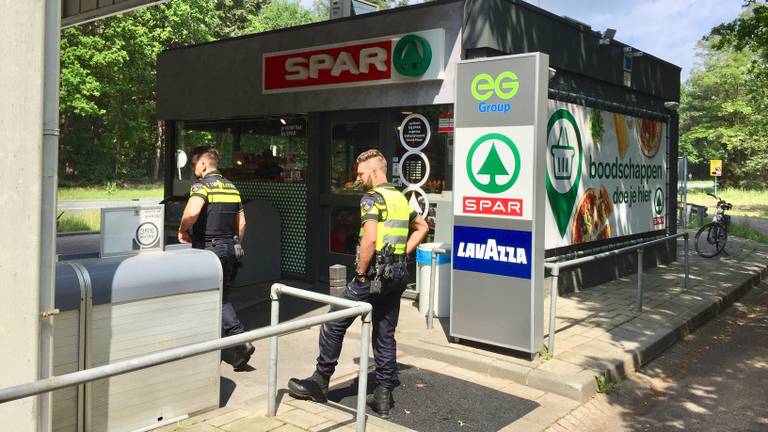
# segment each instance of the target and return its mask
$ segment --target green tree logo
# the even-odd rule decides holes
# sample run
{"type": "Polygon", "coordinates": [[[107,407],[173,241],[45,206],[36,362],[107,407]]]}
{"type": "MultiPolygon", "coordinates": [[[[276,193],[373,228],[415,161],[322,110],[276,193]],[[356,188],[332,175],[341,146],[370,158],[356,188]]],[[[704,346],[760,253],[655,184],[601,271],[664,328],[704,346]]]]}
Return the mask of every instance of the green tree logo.
{"type": "Polygon", "coordinates": [[[663,190],[660,187],[656,189],[654,196],[654,210],[657,215],[662,215],[664,208],[664,200],[665,202],[663,190]]]}
{"type": "Polygon", "coordinates": [[[511,188],[518,178],[520,169],[520,155],[516,146],[512,140],[505,136],[497,133],[489,133],[478,138],[473,144],[468,153],[466,164],[468,176],[472,184],[481,191],[492,194],[497,194],[505,191],[511,188]],[[496,147],[500,143],[506,145],[512,153],[514,158],[514,164],[513,171],[511,175],[501,158],[496,147]],[[489,144],[491,147],[487,156],[479,169],[475,170],[472,163],[474,154],[480,147],[489,144]],[[489,177],[489,181],[486,183],[479,182],[478,175],[485,175],[489,177]],[[509,180],[504,183],[499,183],[497,177],[499,176],[509,176],[509,180]]]}
{"type": "Polygon", "coordinates": [[[428,41],[422,37],[415,35],[406,35],[397,42],[393,54],[393,65],[396,71],[403,76],[416,77],[423,75],[430,66],[432,58],[432,52],[431,47],[428,41]]]}

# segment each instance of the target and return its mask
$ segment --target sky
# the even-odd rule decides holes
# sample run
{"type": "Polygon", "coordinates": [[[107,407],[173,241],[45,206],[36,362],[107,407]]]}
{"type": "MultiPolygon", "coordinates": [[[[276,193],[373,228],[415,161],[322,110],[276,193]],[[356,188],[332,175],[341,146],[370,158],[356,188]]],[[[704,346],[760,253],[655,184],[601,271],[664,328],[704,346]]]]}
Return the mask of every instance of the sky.
{"type": "Polygon", "coordinates": [[[598,32],[610,27],[617,30],[615,39],[645,52],[682,67],[681,81],[686,81],[695,63],[696,45],[699,40],[718,24],[734,20],[742,11],[742,0],[538,0],[529,0],[530,3],[554,13],[567,16],[588,24],[598,32]]]}
{"type": "MultiPolygon", "coordinates": [[[[681,81],[686,81],[695,62],[695,44],[715,26],[721,23],[731,21],[742,12],[742,0],[526,0],[530,3],[559,15],[564,15],[585,23],[598,32],[610,27],[617,30],[615,39],[645,52],[682,67],[681,81]]],[[[312,0],[299,0],[306,7],[312,7],[312,0]]],[[[423,0],[410,0],[411,3],[419,3],[423,0]]]]}

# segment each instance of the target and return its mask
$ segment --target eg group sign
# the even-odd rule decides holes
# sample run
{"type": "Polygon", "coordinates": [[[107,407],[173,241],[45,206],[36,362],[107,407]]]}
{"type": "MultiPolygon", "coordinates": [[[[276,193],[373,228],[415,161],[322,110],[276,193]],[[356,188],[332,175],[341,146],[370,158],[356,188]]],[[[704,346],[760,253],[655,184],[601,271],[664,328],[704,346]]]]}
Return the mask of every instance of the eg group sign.
{"type": "Polygon", "coordinates": [[[469,90],[470,101],[461,114],[463,119],[469,119],[474,127],[458,127],[455,132],[456,147],[455,151],[456,177],[454,181],[454,214],[465,216],[513,218],[531,220],[533,216],[532,200],[534,187],[533,182],[534,127],[530,125],[510,126],[499,126],[497,119],[488,124],[488,119],[511,115],[519,110],[519,93],[528,91],[525,85],[521,87],[517,72],[503,69],[497,73],[480,72],[472,77],[469,90]]]}

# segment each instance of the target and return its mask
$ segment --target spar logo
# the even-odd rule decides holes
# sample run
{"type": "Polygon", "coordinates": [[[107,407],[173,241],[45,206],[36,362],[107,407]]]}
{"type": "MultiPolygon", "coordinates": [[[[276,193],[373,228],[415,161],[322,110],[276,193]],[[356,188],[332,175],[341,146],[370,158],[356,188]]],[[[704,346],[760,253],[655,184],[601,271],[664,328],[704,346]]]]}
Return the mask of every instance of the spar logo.
{"type": "Polygon", "coordinates": [[[423,75],[430,66],[432,58],[432,50],[428,41],[422,37],[413,34],[405,36],[396,44],[393,55],[393,63],[395,70],[403,76],[412,77],[417,77],[423,75]]]}
{"type": "Polygon", "coordinates": [[[428,38],[435,38],[442,41],[443,30],[429,30],[415,34],[387,37],[286,52],[265,54],[263,58],[263,92],[268,93],[325,88],[333,88],[376,83],[407,82],[416,79],[435,79],[439,72],[439,68],[431,68],[435,52],[428,38]]]}
{"type": "Polygon", "coordinates": [[[653,204],[653,208],[655,214],[652,221],[654,225],[664,225],[664,216],[665,200],[664,193],[661,187],[658,187],[655,191],[654,195],[653,204]]]}
{"type": "Polygon", "coordinates": [[[519,89],[519,83],[517,75],[511,71],[504,71],[494,77],[490,74],[484,73],[479,74],[474,77],[471,83],[471,93],[474,99],[478,101],[477,110],[481,113],[507,113],[511,111],[511,105],[508,101],[516,95],[519,89]],[[488,102],[493,96],[496,96],[494,101],[488,102]]]}
{"type": "MultiPolygon", "coordinates": [[[[521,159],[519,151],[515,143],[507,136],[497,133],[488,133],[477,139],[469,149],[466,162],[466,171],[471,184],[480,192],[493,195],[501,194],[508,191],[515,183],[519,176],[521,159]]],[[[499,216],[508,216],[521,217],[523,213],[523,199],[509,196],[505,193],[505,197],[470,195],[462,197],[462,208],[465,213],[499,216]]]]}
{"type": "Polygon", "coordinates": [[[525,231],[494,229],[478,227],[454,226],[453,258],[454,269],[530,279],[531,275],[530,254],[531,254],[532,236],[531,232],[525,231]]]}

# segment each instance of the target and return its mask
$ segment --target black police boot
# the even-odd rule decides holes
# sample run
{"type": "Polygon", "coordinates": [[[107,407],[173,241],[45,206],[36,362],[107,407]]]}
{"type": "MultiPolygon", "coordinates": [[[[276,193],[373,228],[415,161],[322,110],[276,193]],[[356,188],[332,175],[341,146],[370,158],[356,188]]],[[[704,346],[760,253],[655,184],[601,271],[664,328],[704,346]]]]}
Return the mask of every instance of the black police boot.
{"type": "Polygon", "coordinates": [[[249,342],[235,347],[234,352],[233,366],[236,371],[242,370],[247,364],[255,350],[255,347],[249,342]]]}
{"type": "Polygon", "coordinates": [[[379,384],[375,389],[372,395],[367,395],[367,402],[368,406],[382,418],[388,418],[392,406],[394,401],[393,401],[391,389],[387,389],[379,384]]]}
{"type": "Polygon", "coordinates": [[[314,401],[323,403],[327,401],[329,377],[325,377],[316,370],[311,377],[304,379],[291,378],[288,383],[289,394],[296,399],[309,399],[314,401]]]}

